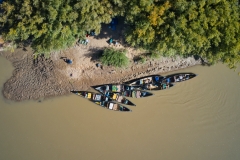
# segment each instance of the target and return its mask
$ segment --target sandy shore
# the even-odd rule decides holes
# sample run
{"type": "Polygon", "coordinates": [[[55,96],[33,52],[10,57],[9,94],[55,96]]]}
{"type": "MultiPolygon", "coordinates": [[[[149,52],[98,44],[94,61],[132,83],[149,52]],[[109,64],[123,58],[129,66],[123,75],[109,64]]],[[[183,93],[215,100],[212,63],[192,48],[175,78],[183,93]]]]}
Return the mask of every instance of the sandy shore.
{"type": "MultiPolygon", "coordinates": [[[[37,59],[33,59],[32,50],[28,48],[26,52],[18,48],[14,53],[2,52],[1,55],[5,57],[10,61],[11,61],[15,69],[11,78],[4,84],[3,93],[4,97],[11,100],[18,101],[32,99],[36,100],[56,96],[70,94],[70,90],[88,90],[90,86],[95,85],[118,82],[122,82],[148,75],[160,73],[165,73],[171,71],[193,66],[201,63],[200,60],[196,60],[192,57],[184,59],[180,58],[174,58],[176,59],[162,57],[157,60],[149,60],[144,64],[137,64],[132,61],[129,67],[122,69],[104,66],[103,68],[97,67],[97,60],[91,57],[98,57],[100,48],[97,49],[90,46],[77,46],[75,47],[60,53],[53,53],[50,58],[46,59],[42,57],[38,57],[37,59]],[[72,64],[67,64],[60,58],[62,57],[72,58],[73,62],[72,64]]],[[[139,54],[139,51],[128,49],[128,56],[131,60],[135,55],[139,54]]]]}
{"type": "Polygon", "coordinates": [[[93,85],[122,82],[148,75],[165,73],[171,71],[189,67],[199,64],[202,62],[193,58],[195,57],[190,57],[185,59],[177,57],[175,58],[166,58],[162,57],[156,60],[147,60],[145,64],[134,63],[133,59],[137,56],[145,53],[142,51],[127,47],[123,44],[122,34],[123,26],[118,26],[119,30],[115,31],[109,30],[108,26],[105,25],[100,35],[93,37],[88,37],[89,44],[87,45],[80,44],[59,53],[52,53],[48,59],[40,57],[34,60],[32,48],[20,49],[22,48],[16,49],[14,53],[6,52],[0,52],[0,54],[8,59],[13,65],[15,69],[11,78],[4,84],[3,93],[4,97],[11,100],[18,101],[32,99],[37,100],[55,96],[70,94],[70,90],[88,90],[93,85]],[[105,47],[124,48],[127,50],[127,56],[131,61],[130,65],[126,68],[122,69],[108,66],[103,66],[103,68],[97,67],[98,60],[99,56],[105,47]],[[111,47],[107,42],[111,36],[120,43],[116,46],[112,45],[111,47]],[[72,64],[68,64],[63,61],[63,57],[70,58],[73,62],[72,64]]]}

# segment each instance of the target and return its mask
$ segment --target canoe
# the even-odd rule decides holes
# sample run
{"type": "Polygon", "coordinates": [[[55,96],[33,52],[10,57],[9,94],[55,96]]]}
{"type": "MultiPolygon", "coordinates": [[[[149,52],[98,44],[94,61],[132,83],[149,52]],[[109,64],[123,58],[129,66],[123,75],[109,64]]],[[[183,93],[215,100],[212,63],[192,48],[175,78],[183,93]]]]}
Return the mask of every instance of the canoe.
{"type": "Polygon", "coordinates": [[[162,82],[162,81],[165,77],[158,75],[151,75],[149,76],[148,76],[136,79],[126,82],[124,83],[126,84],[130,86],[131,86],[132,89],[145,90],[162,90],[170,88],[174,86],[174,84],[170,83],[171,84],[163,83],[162,82]]]}
{"type": "Polygon", "coordinates": [[[164,77],[163,77],[159,75],[149,75],[151,76],[147,76],[135,79],[125,82],[123,83],[130,85],[142,85],[156,83],[160,83],[164,77]]]}
{"type": "Polygon", "coordinates": [[[124,96],[126,97],[139,98],[151,96],[153,95],[152,93],[145,91],[139,90],[133,86],[131,86],[123,84],[104,84],[106,85],[93,86],[91,87],[98,91],[104,94],[104,96],[107,92],[111,93],[111,92],[115,93],[119,93],[119,94],[124,96]]]}
{"type": "Polygon", "coordinates": [[[91,92],[85,91],[70,91],[73,93],[81,97],[85,98],[94,103],[110,110],[119,111],[128,112],[132,111],[126,107],[122,105],[112,101],[107,97],[105,95],[98,93],[91,92]]]}
{"type": "Polygon", "coordinates": [[[173,83],[180,82],[184,81],[189,80],[197,76],[196,74],[192,73],[179,73],[177,74],[169,75],[165,77],[162,81],[164,83],[173,83]]]}

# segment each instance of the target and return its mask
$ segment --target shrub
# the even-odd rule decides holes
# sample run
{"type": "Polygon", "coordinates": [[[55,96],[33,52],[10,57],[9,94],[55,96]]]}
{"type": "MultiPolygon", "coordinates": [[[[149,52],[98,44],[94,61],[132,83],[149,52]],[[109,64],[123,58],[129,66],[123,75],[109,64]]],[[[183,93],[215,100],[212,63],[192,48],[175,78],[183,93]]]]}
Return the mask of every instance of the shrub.
{"type": "Polygon", "coordinates": [[[101,61],[103,65],[111,65],[117,67],[124,67],[128,65],[129,61],[129,60],[126,56],[126,51],[124,50],[116,50],[112,48],[106,48],[103,53],[102,57],[100,58],[100,62],[101,61]]]}

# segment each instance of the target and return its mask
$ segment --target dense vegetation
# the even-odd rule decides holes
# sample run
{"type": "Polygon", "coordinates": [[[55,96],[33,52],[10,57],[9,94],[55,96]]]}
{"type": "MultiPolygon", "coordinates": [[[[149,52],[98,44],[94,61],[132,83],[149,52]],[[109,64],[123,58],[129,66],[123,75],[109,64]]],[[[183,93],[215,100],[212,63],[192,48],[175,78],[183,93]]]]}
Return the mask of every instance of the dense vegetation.
{"type": "Polygon", "coordinates": [[[1,6],[4,11],[1,15],[0,21],[2,33],[6,40],[15,41],[22,41],[30,39],[32,40],[32,46],[37,52],[42,53],[50,52],[63,49],[73,45],[76,41],[76,39],[85,35],[86,31],[95,30],[96,33],[100,33],[101,23],[107,23],[111,21],[112,16],[114,16],[113,10],[117,7],[117,3],[113,6],[110,2],[106,1],[92,0],[91,1],[87,0],[5,0],[1,6]]]}
{"type": "Polygon", "coordinates": [[[126,67],[128,65],[129,61],[127,57],[126,56],[126,51],[122,50],[116,50],[112,48],[106,48],[103,53],[102,57],[100,58],[100,62],[101,61],[103,65],[109,65],[117,67],[126,67]]]}
{"type": "Polygon", "coordinates": [[[101,23],[109,23],[114,16],[121,16],[125,18],[125,22],[128,27],[125,34],[126,40],[130,45],[147,49],[160,55],[173,56],[178,55],[182,56],[197,55],[205,59],[210,63],[221,61],[228,64],[232,69],[240,60],[240,35],[239,6],[237,0],[146,0],[57,0],[5,0],[1,6],[2,10],[0,18],[0,29],[5,40],[20,42],[31,39],[33,48],[39,53],[48,53],[56,50],[60,50],[73,45],[76,41],[76,39],[85,35],[86,31],[95,30],[96,33],[100,33],[101,23]]]}

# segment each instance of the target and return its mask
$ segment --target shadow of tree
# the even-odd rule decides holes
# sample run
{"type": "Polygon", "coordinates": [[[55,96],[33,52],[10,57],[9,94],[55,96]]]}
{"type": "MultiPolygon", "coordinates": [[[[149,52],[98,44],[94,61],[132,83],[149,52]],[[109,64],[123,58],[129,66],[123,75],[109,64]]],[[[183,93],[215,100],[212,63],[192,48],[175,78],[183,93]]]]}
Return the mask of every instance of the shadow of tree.
{"type": "Polygon", "coordinates": [[[193,56],[195,60],[199,60],[200,58],[201,62],[201,65],[206,66],[211,66],[211,64],[210,64],[204,60],[201,56],[197,55],[195,55],[193,56]]]}
{"type": "Polygon", "coordinates": [[[90,48],[88,49],[88,53],[87,53],[83,55],[89,58],[91,58],[91,61],[95,62],[99,62],[101,57],[103,54],[103,52],[105,48],[93,47],[95,48],[90,48]]]}
{"type": "Polygon", "coordinates": [[[124,18],[122,17],[117,17],[118,21],[118,24],[116,24],[114,29],[112,28],[110,23],[108,24],[102,24],[101,28],[101,32],[97,35],[93,37],[96,39],[106,39],[107,43],[109,43],[109,41],[112,37],[114,43],[117,42],[121,44],[121,45],[125,47],[129,47],[129,45],[125,42],[124,35],[124,31],[126,28],[126,24],[124,24],[124,18]]]}

